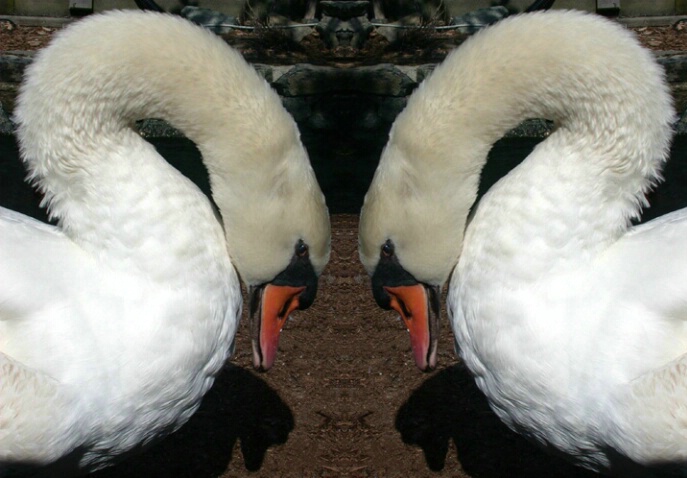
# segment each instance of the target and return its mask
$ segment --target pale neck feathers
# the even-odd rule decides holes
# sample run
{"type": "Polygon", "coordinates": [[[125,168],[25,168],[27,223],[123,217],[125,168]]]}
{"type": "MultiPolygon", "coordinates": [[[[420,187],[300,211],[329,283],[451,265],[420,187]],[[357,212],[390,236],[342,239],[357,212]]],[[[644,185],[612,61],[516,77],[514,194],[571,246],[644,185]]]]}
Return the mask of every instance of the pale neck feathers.
{"type": "MultiPolygon", "coordinates": [[[[245,281],[269,281],[287,265],[297,239],[310,240],[316,267],[323,268],[328,252],[328,219],[325,203],[300,140],[295,123],[282,106],[278,96],[240,56],[216,36],[180,18],[164,15],[121,11],[99,16],[67,29],[30,67],[17,109],[18,137],[32,178],[46,194],[51,212],[74,237],[84,239],[86,230],[93,229],[87,219],[93,204],[103,200],[103,191],[117,190],[110,182],[128,180],[127,188],[139,188],[147,194],[160,188],[161,197],[188,188],[188,182],[162,161],[132,130],[135,120],[152,117],[166,119],[197,144],[210,175],[213,195],[226,224],[227,243],[245,281]],[[261,218],[265,205],[273,208],[264,213],[272,219],[257,242],[252,229],[240,228],[246,214],[254,224],[264,224],[261,218]],[[133,183],[125,171],[138,170],[156,178],[133,183]],[[293,210],[292,203],[306,204],[311,216],[293,210]],[[127,17],[125,22],[112,20],[117,17],[127,17]]],[[[171,215],[179,221],[174,205],[159,205],[158,215],[171,215]]],[[[120,204],[123,217],[138,206],[134,197],[131,204],[120,204]]],[[[122,233],[115,223],[107,232],[111,237],[122,233]]],[[[208,204],[195,214],[210,215],[208,204]]]]}
{"type": "MultiPolygon", "coordinates": [[[[619,211],[608,231],[624,231],[630,217],[637,216],[646,189],[659,177],[661,166],[667,155],[674,116],[670,96],[661,70],[648,51],[642,49],[632,35],[622,27],[595,16],[566,11],[528,14],[508,19],[472,37],[447,58],[411,97],[405,110],[397,117],[361,214],[361,258],[370,272],[375,268],[381,244],[389,237],[396,242],[396,253],[402,265],[420,281],[443,285],[459,258],[467,216],[476,196],[481,171],[493,142],[527,118],[546,118],[554,121],[558,130],[548,140],[580,153],[583,160],[568,169],[580,171],[568,180],[596,177],[593,187],[599,196],[620,198],[612,205],[619,211]],[[393,217],[394,210],[404,218],[393,217]]],[[[565,152],[553,159],[566,160],[565,152]]],[[[579,196],[587,194],[582,183],[579,196]]]]}

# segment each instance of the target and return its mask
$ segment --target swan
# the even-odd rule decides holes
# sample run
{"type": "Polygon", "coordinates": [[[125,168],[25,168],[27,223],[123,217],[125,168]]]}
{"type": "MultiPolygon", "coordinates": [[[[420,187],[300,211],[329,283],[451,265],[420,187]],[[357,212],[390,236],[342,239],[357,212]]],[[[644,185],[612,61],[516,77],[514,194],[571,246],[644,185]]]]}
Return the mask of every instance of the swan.
{"type": "Polygon", "coordinates": [[[294,123],[269,85],[235,52],[218,37],[180,18],[158,13],[116,11],[80,21],[62,31],[28,68],[15,111],[20,152],[32,182],[42,191],[55,227],[6,209],[0,209],[0,477],[35,468],[48,477],[97,470],[179,428],[192,415],[229,356],[242,307],[239,277],[250,289],[258,323],[253,338],[255,366],[266,369],[273,364],[280,328],[293,309],[306,307],[314,300],[318,277],[330,255],[328,210],[294,123]],[[219,221],[206,195],[165,161],[134,129],[135,120],[152,117],[165,119],[187,135],[200,149],[223,224],[219,221]]]}
{"type": "Polygon", "coordinates": [[[601,17],[572,11],[529,13],[498,23],[465,42],[418,88],[394,123],[360,215],[359,255],[372,279],[373,293],[380,307],[397,309],[409,328],[414,357],[420,370],[436,366],[438,290],[448,282],[447,307],[458,351],[496,414],[515,431],[589,469],[632,477],[687,466],[687,209],[678,210],[639,226],[631,225],[646,204],[644,193],[657,183],[668,154],[675,114],[664,74],[650,53],[640,46],[630,31],[601,17]],[[490,188],[470,214],[489,149],[508,129],[529,117],[552,119],[556,130],[533,150],[526,160],[490,188]]]}

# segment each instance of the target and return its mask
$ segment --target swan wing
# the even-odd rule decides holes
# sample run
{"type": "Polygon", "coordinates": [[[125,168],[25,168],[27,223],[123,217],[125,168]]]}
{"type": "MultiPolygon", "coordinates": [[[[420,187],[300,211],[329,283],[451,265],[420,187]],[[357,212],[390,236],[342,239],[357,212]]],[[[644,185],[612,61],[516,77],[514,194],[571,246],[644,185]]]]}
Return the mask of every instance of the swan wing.
{"type": "Polygon", "coordinates": [[[71,447],[74,430],[71,409],[74,398],[57,380],[45,373],[21,363],[6,353],[9,343],[35,320],[41,321],[50,316],[50,312],[68,305],[63,294],[66,283],[74,271],[74,261],[79,250],[59,229],[10,210],[0,207],[0,405],[0,471],[15,459],[30,457],[37,463],[51,462],[71,447]],[[64,428],[61,433],[44,433],[57,428],[64,428]],[[55,416],[63,417],[60,424],[55,423],[55,416]],[[56,265],[62,269],[58,275],[53,269],[56,265]]]}
{"type": "Polygon", "coordinates": [[[13,462],[23,461],[30,457],[30,461],[36,465],[53,461],[73,448],[79,429],[75,426],[74,401],[76,397],[50,376],[37,370],[30,368],[0,352],[0,439],[0,477],[8,468],[11,470],[13,462]],[[45,433],[46,429],[52,432],[45,433]]]}
{"type": "Polygon", "coordinates": [[[683,466],[687,465],[687,408],[684,403],[687,392],[687,355],[683,355],[663,366],[643,374],[632,381],[627,386],[618,388],[611,396],[606,418],[609,422],[606,428],[614,431],[607,437],[616,449],[644,464],[683,466]]]}
{"type": "Polygon", "coordinates": [[[607,438],[616,449],[640,462],[659,465],[687,463],[687,408],[684,403],[687,392],[687,279],[687,207],[633,228],[611,249],[606,266],[615,271],[616,283],[624,300],[617,302],[617,309],[623,311],[615,327],[633,330],[639,343],[634,348],[641,356],[637,358],[645,370],[612,393],[607,411],[608,429],[613,431],[607,438]],[[631,316],[623,314],[632,314],[642,318],[641,323],[633,322],[631,316]],[[665,360],[660,366],[654,366],[660,356],[665,360]]]}
{"type": "MultiPolygon", "coordinates": [[[[68,297],[67,290],[74,287],[90,259],[87,254],[80,249],[60,229],[7,209],[0,207],[0,332],[4,329],[3,322],[19,320],[29,320],[46,307],[58,305],[68,297]]],[[[3,339],[0,335],[0,351],[2,351],[3,339]]]]}
{"type": "MultiPolygon", "coordinates": [[[[647,312],[658,319],[683,322],[687,325],[687,263],[687,207],[665,215],[633,228],[611,249],[609,270],[613,271],[620,287],[619,291],[627,298],[642,306],[647,312]]],[[[687,342],[687,328],[685,328],[685,339],[687,342]]]]}

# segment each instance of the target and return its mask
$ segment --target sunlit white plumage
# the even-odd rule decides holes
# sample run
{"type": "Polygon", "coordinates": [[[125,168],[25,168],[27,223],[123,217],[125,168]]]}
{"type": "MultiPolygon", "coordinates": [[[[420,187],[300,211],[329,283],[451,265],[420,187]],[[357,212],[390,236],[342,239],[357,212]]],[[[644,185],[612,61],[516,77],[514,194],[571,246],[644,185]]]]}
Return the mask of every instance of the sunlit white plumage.
{"type": "Polygon", "coordinates": [[[361,257],[371,274],[378,267],[380,245],[391,238],[399,264],[420,283],[439,286],[449,280],[448,308],[460,353],[497,415],[513,429],[585,467],[630,477],[687,466],[687,208],[638,226],[631,225],[644,203],[644,194],[657,180],[668,152],[674,117],[670,95],[660,67],[627,30],[602,18],[574,12],[550,12],[525,15],[505,21],[474,36],[451,55],[417,91],[395,123],[361,215],[361,257]],[[492,144],[520,121],[533,117],[553,119],[557,129],[516,168],[485,193],[468,223],[468,213],[475,198],[480,173],[492,144]]]}
{"type": "Polygon", "coordinates": [[[251,287],[269,282],[290,264],[296,240],[307,241],[314,270],[319,273],[327,260],[329,243],[326,207],[294,123],[269,85],[219,38],[177,17],[139,12],[115,12],[86,19],[65,30],[29,67],[15,113],[22,156],[32,181],[43,191],[56,228],[0,207],[0,477],[34,465],[49,477],[97,469],[177,429],[192,415],[230,353],[242,305],[237,270],[251,287]],[[132,129],[135,119],[163,117],[195,141],[201,152],[225,227],[218,220],[208,199],[132,129]]]}

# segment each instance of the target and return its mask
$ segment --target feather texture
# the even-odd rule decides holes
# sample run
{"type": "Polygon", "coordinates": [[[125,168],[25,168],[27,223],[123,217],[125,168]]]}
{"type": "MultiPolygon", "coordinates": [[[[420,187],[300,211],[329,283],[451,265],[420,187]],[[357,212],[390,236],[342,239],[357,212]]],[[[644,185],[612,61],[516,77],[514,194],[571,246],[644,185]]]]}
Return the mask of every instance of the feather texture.
{"type": "Polygon", "coordinates": [[[527,13],[508,19],[475,35],[448,57],[418,89],[396,121],[361,213],[361,259],[371,273],[376,269],[383,241],[392,240],[400,267],[421,283],[448,286],[448,310],[460,353],[497,415],[516,431],[586,467],[623,476],[651,475],[652,471],[687,467],[687,304],[687,208],[636,227],[630,221],[640,215],[647,191],[659,180],[668,152],[675,115],[663,72],[652,57],[625,28],[599,17],[571,11],[527,13]],[[480,201],[469,223],[466,219],[476,197],[479,176],[491,145],[517,123],[532,116],[553,119],[557,128],[522,163],[493,186],[480,201]]]}
{"type": "Polygon", "coordinates": [[[0,477],[27,470],[47,476],[63,476],[102,468],[180,427],[193,413],[229,355],[241,311],[240,273],[250,286],[271,280],[289,264],[297,239],[309,240],[312,262],[320,271],[329,256],[329,227],[326,207],[294,123],[273,91],[241,57],[216,36],[179,18],[164,14],[122,11],[89,17],[62,31],[28,68],[15,113],[22,157],[32,182],[45,194],[45,204],[58,225],[53,227],[0,207],[0,477]],[[150,117],[164,118],[193,139],[201,150],[224,225],[220,224],[208,199],[132,129],[135,120],[150,117]]]}

